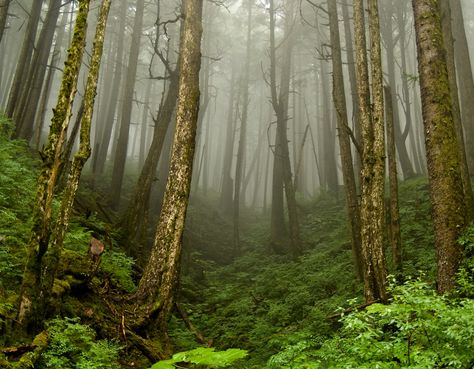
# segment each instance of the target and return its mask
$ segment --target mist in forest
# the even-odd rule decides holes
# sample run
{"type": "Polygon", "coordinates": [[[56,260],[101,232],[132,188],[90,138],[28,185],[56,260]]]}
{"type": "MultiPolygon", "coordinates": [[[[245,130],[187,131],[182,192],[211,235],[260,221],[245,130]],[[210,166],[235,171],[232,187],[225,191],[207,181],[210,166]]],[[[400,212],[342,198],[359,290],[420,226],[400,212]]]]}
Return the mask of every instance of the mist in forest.
{"type": "MultiPolygon", "coordinates": [[[[465,0],[0,0],[0,135],[6,152],[18,144],[18,165],[24,165],[23,155],[31,155],[32,167],[19,172],[10,161],[14,155],[0,153],[6,169],[0,176],[0,209],[17,209],[10,226],[0,223],[0,270],[7,270],[0,289],[0,331],[6,338],[1,341],[0,367],[22,356],[16,337],[32,338],[49,330],[53,341],[44,345],[29,345],[25,351],[43,350],[35,356],[40,368],[48,367],[55,333],[80,322],[56,318],[70,316],[92,325],[100,334],[89,339],[115,339],[131,349],[118,367],[143,367],[168,358],[173,365],[182,362],[171,354],[195,347],[240,348],[255,353],[245,368],[286,368],[294,357],[306,368],[313,353],[318,365],[336,363],[325,357],[325,343],[345,324],[334,311],[352,297],[358,299],[344,314],[391,304],[412,276],[425,276],[440,295],[447,293],[473,301],[471,224],[474,217],[472,174],[474,170],[474,2],[465,0]],[[21,188],[23,181],[1,179],[31,171],[35,175],[27,182],[29,203],[7,203],[2,185],[21,188]],[[71,306],[61,300],[67,296],[76,300],[71,306]],[[15,237],[7,235],[8,226],[18,233],[15,237]]],[[[209,365],[228,364],[248,354],[237,349],[234,360],[209,351],[209,365]]],[[[379,328],[386,334],[403,332],[397,316],[379,328]]],[[[409,293],[424,293],[426,285],[415,285],[409,293]]],[[[410,350],[398,358],[411,364],[410,350]]],[[[459,361],[473,363],[469,353],[459,361]]]]}

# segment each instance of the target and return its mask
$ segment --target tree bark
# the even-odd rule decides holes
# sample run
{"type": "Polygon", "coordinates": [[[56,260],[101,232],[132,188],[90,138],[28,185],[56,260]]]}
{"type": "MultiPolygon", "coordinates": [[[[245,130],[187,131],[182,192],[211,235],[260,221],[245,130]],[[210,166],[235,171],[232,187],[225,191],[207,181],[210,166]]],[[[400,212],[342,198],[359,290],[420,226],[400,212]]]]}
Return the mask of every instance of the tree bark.
{"type": "Polygon", "coordinates": [[[184,29],[181,35],[179,70],[179,87],[176,118],[176,132],[174,138],[169,176],[159,222],[157,228],[152,252],[139,284],[136,294],[138,307],[143,302],[148,312],[152,311],[157,297],[159,301],[159,311],[156,323],[160,333],[167,337],[167,322],[173,306],[176,287],[178,282],[183,230],[190,189],[200,97],[199,86],[199,73],[201,62],[202,8],[202,0],[183,0],[184,29]]]}
{"type": "Polygon", "coordinates": [[[244,169],[243,165],[246,146],[246,141],[249,97],[249,80],[251,43],[252,41],[251,35],[252,27],[252,0],[248,0],[247,11],[248,11],[247,28],[246,53],[246,60],[244,68],[244,73],[242,82],[243,86],[242,97],[242,101],[243,107],[241,120],[239,142],[237,154],[235,174],[234,194],[233,199],[233,235],[234,249],[237,253],[240,249],[240,232],[239,227],[241,199],[242,180],[244,169]]]}
{"type": "MultiPolygon", "coordinates": [[[[15,108],[14,119],[16,126],[16,137],[25,139],[29,142],[33,135],[34,123],[46,71],[49,56],[58,19],[62,0],[50,0],[49,6],[45,21],[39,36],[36,47],[19,100],[15,108]]],[[[63,30],[58,31],[63,33],[63,30]]]]}
{"type": "Polygon", "coordinates": [[[458,78],[462,121],[465,132],[466,146],[466,156],[470,174],[474,173],[474,104],[471,102],[474,95],[474,79],[469,51],[469,47],[466,36],[461,0],[448,0],[451,6],[452,18],[452,27],[454,39],[454,48],[458,78]]]}
{"type": "Polygon", "coordinates": [[[41,0],[33,1],[33,2],[25,34],[15,72],[15,76],[10,91],[7,106],[5,111],[8,118],[12,118],[14,114],[19,97],[24,84],[27,72],[30,64],[30,60],[34,49],[37,30],[40,18],[43,1],[41,0]]]}
{"type": "Polygon", "coordinates": [[[462,251],[457,239],[466,225],[466,207],[461,179],[459,151],[454,124],[445,50],[443,37],[439,4],[439,0],[412,0],[414,15],[418,57],[418,69],[419,73],[426,147],[431,200],[433,208],[432,212],[437,254],[438,274],[438,291],[442,293],[451,290],[455,284],[455,277],[462,255],[462,251]]]}
{"type": "Polygon", "coordinates": [[[5,29],[8,17],[8,13],[9,7],[11,0],[0,0],[0,43],[1,43],[5,29]]]}
{"type": "Polygon", "coordinates": [[[133,97],[135,89],[135,84],[140,46],[140,41],[142,32],[145,0],[137,0],[136,5],[136,12],[134,21],[127,73],[124,89],[124,98],[122,103],[121,116],[121,122],[119,128],[120,131],[116,148],[111,183],[111,192],[110,196],[113,206],[117,209],[120,202],[126,159],[127,161],[127,151],[129,138],[130,122],[132,114],[133,101],[133,97]]]}
{"type": "Polygon", "coordinates": [[[43,274],[47,270],[47,266],[43,265],[43,257],[48,249],[51,233],[51,226],[54,191],[61,165],[61,155],[69,123],[72,113],[72,106],[76,92],[77,83],[82,57],[84,51],[90,0],[80,0],[79,8],[74,29],[74,35],[69,49],[57,103],[51,123],[48,142],[41,155],[43,163],[38,180],[37,192],[32,216],[33,224],[28,249],[28,255],[20,295],[17,321],[26,329],[37,329],[42,323],[42,317],[46,314],[44,310],[48,303],[41,294],[41,289],[43,274]]]}
{"type": "Polygon", "coordinates": [[[393,118],[393,112],[391,90],[389,86],[384,86],[385,96],[385,111],[387,130],[387,144],[389,179],[390,204],[389,209],[390,220],[389,231],[390,241],[392,252],[392,259],[395,271],[398,273],[402,273],[402,252],[401,245],[400,222],[398,195],[398,187],[397,166],[396,155],[395,132],[393,118]]]}
{"type": "Polygon", "coordinates": [[[361,231],[360,222],[360,211],[357,194],[350,141],[345,92],[344,89],[344,77],[343,73],[337,8],[337,4],[336,0],[328,0],[328,7],[331,44],[333,87],[333,100],[337,116],[337,121],[339,145],[340,150],[343,176],[346,198],[346,203],[351,232],[351,240],[355,271],[359,279],[363,279],[361,231]]]}
{"type": "Polygon", "coordinates": [[[474,200],[467,161],[461,115],[458,85],[456,75],[454,44],[455,44],[453,37],[452,31],[451,8],[450,10],[449,0],[440,0],[441,17],[443,33],[443,37],[445,41],[446,51],[446,56],[449,85],[452,101],[452,106],[453,118],[456,131],[456,135],[458,143],[462,184],[463,188],[466,205],[468,221],[473,220],[474,210],[474,200]]]}
{"type": "Polygon", "coordinates": [[[362,192],[361,207],[362,252],[364,260],[364,291],[366,302],[377,300],[387,301],[385,260],[383,249],[384,223],[384,176],[385,172],[384,121],[382,71],[379,22],[377,0],[368,0],[371,66],[372,94],[373,100],[371,105],[368,65],[366,51],[364,9],[362,0],[354,0],[354,26],[355,30],[359,104],[362,132],[362,173],[361,188],[362,192]]]}

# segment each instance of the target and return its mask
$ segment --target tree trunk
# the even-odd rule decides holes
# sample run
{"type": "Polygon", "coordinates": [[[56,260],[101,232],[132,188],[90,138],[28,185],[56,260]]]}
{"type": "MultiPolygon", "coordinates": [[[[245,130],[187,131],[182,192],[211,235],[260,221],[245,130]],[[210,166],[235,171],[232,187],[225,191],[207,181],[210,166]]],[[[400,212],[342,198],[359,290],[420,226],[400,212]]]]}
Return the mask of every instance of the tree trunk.
{"type": "Polygon", "coordinates": [[[0,0],[0,43],[1,43],[5,29],[8,17],[8,13],[9,7],[11,0],[0,0]]]}
{"type": "Polygon", "coordinates": [[[474,94],[474,79],[469,51],[469,46],[467,41],[462,8],[461,4],[461,0],[448,0],[451,6],[452,18],[452,28],[454,39],[454,48],[456,63],[456,67],[458,76],[462,123],[465,131],[465,144],[467,161],[469,168],[469,173],[474,173],[474,105],[472,101],[474,94]]]}
{"type": "Polygon", "coordinates": [[[450,9],[449,0],[439,0],[440,4],[442,25],[446,49],[446,57],[450,91],[451,93],[453,118],[456,131],[456,135],[458,143],[461,173],[461,177],[466,205],[468,221],[473,220],[474,210],[474,201],[467,160],[465,147],[465,143],[460,110],[458,86],[456,75],[455,57],[454,46],[454,41],[452,33],[451,11],[450,9]]]}
{"type": "Polygon", "coordinates": [[[283,198],[280,194],[283,186],[287,203],[289,225],[290,247],[294,257],[301,255],[302,251],[302,247],[300,239],[298,218],[294,184],[292,176],[288,145],[287,132],[289,89],[291,66],[292,49],[295,42],[295,34],[293,20],[294,14],[293,3],[290,3],[290,9],[286,11],[285,29],[283,51],[283,59],[281,63],[280,88],[277,94],[276,69],[275,20],[275,13],[273,0],[270,0],[270,34],[271,88],[272,103],[277,119],[277,126],[274,162],[274,177],[272,201],[272,213],[271,242],[276,251],[281,251],[281,234],[284,229],[283,208],[283,198]],[[275,228],[279,226],[283,228],[279,230],[275,228]],[[273,206],[277,207],[274,213],[273,206]]]}
{"type": "Polygon", "coordinates": [[[30,65],[30,61],[35,45],[35,40],[43,2],[42,0],[37,0],[33,2],[24,38],[18,60],[14,79],[10,91],[6,110],[6,114],[9,118],[13,117],[20,94],[25,82],[26,74],[30,65]]]}
{"type": "Polygon", "coordinates": [[[249,96],[249,79],[251,44],[252,40],[251,36],[252,26],[252,0],[248,0],[247,11],[248,9],[247,29],[246,52],[246,60],[244,68],[244,73],[242,83],[243,84],[242,99],[243,108],[241,120],[239,142],[237,154],[235,176],[234,194],[233,201],[233,236],[234,248],[237,253],[240,249],[240,238],[239,223],[240,213],[241,197],[242,179],[244,171],[243,165],[246,148],[246,142],[249,96]]]}
{"type": "MultiPolygon", "coordinates": [[[[43,271],[41,283],[42,296],[49,297],[52,289],[56,272],[58,267],[63,245],[71,214],[83,167],[91,155],[90,138],[91,125],[97,88],[100,67],[102,58],[104,41],[106,26],[111,3],[112,0],[102,0],[97,23],[91,59],[89,65],[89,69],[83,101],[81,105],[82,112],[80,115],[80,139],[79,150],[74,156],[69,172],[60,207],[58,217],[55,223],[50,244],[48,249],[43,258],[43,271]]],[[[64,160],[68,160],[67,156],[64,160]]]]}
{"type": "Polygon", "coordinates": [[[103,126],[103,132],[99,144],[99,148],[96,152],[94,160],[94,177],[99,176],[103,174],[109,148],[116,113],[116,109],[119,98],[119,93],[121,89],[122,82],[123,66],[124,60],[123,56],[124,50],[124,39],[126,23],[126,16],[128,8],[128,0],[124,0],[119,3],[121,7],[120,14],[120,20],[118,24],[117,34],[118,34],[116,59],[115,61],[113,83],[112,81],[110,99],[106,102],[107,110],[104,121],[100,122],[103,126]]]}
{"type": "MultiPolygon", "coordinates": [[[[395,94],[390,94],[392,99],[391,103],[393,114],[394,134],[400,165],[404,179],[412,178],[415,174],[412,164],[409,157],[406,145],[406,139],[408,135],[410,125],[410,121],[406,121],[403,135],[402,132],[397,98],[395,94]]],[[[396,86],[395,65],[396,61],[395,54],[394,30],[392,26],[392,15],[390,9],[386,17],[386,23],[382,31],[382,35],[384,38],[384,43],[386,47],[387,59],[387,65],[388,85],[396,91],[396,86]]],[[[404,44],[399,47],[404,48],[404,44]]],[[[404,75],[402,78],[406,78],[404,75]]]]}
{"type": "Polygon", "coordinates": [[[447,68],[446,55],[442,31],[440,11],[438,0],[412,0],[414,14],[418,56],[418,67],[419,73],[426,147],[431,200],[433,208],[432,212],[437,254],[438,274],[438,291],[442,293],[451,290],[455,284],[455,277],[462,255],[461,247],[456,240],[466,225],[466,207],[461,179],[459,151],[452,111],[452,103],[447,68]]]}
{"type": "Polygon", "coordinates": [[[183,0],[184,16],[184,28],[181,36],[179,70],[179,87],[176,118],[176,132],[174,138],[169,176],[159,222],[157,228],[152,252],[136,292],[137,306],[144,302],[147,310],[152,312],[157,297],[159,301],[159,311],[157,319],[158,331],[167,339],[167,322],[173,306],[176,287],[178,282],[183,230],[190,189],[200,97],[199,86],[199,73],[201,62],[201,56],[200,52],[202,29],[202,0],[183,0]]]}
{"type": "Polygon", "coordinates": [[[383,250],[384,222],[384,188],[385,158],[384,136],[382,68],[381,61],[380,34],[377,0],[369,0],[368,4],[369,14],[369,31],[371,43],[371,72],[373,104],[371,102],[366,46],[363,2],[359,0],[354,0],[354,25],[356,36],[356,50],[359,104],[362,132],[362,174],[361,187],[362,191],[361,208],[362,251],[364,260],[364,291],[366,302],[378,300],[387,301],[385,260],[383,250]]]}
{"type": "Polygon", "coordinates": [[[169,129],[178,96],[178,87],[179,77],[177,71],[173,71],[170,77],[170,83],[163,104],[160,106],[154,129],[153,139],[134,191],[133,195],[121,223],[126,229],[126,237],[129,253],[140,262],[146,260],[146,255],[140,252],[140,244],[143,239],[143,233],[140,229],[140,224],[142,224],[149,207],[149,201],[152,187],[155,177],[157,166],[163,151],[163,147],[166,134],[169,129]]]}
{"type": "MultiPolygon", "coordinates": [[[[44,25],[39,36],[36,47],[25,82],[21,94],[20,99],[15,108],[14,119],[16,126],[16,137],[25,139],[29,142],[33,135],[34,123],[45,75],[46,74],[47,64],[60,11],[62,0],[50,0],[49,6],[44,25]]],[[[63,30],[58,31],[63,33],[63,30]]]]}
{"type": "Polygon", "coordinates": [[[356,275],[361,279],[363,278],[361,242],[360,211],[358,201],[350,141],[345,92],[344,89],[344,81],[340,43],[340,39],[337,8],[336,0],[328,0],[329,24],[330,28],[333,77],[333,99],[337,117],[338,136],[346,198],[346,202],[351,231],[351,242],[356,275]]]}
{"type": "Polygon", "coordinates": [[[124,89],[124,98],[122,103],[121,116],[121,122],[119,128],[120,131],[116,148],[111,183],[111,192],[110,196],[113,206],[117,209],[120,202],[126,159],[127,161],[127,154],[131,115],[132,117],[133,98],[135,90],[135,84],[140,46],[140,42],[142,31],[145,0],[137,0],[136,5],[136,12],[134,22],[127,72],[124,89]]]}
{"type": "Polygon", "coordinates": [[[389,185],[390,201],[389,212],[390,218],[389,235],[392,252],[392,259],[395,271],[399,274],[402,272],[402,254],[400,228],[400,220],[398,196],[398,187],[397,166],[395,140],[395,132],[393,118],[393,112],[391,90],[389,86],[385,86],[385,101],[387,133],[387,144],[389,179],[389,185]]]}
{"type": "Polygon", "coordinates": [[[49,304],[41,294],[42,281],[44,277],[43,273],[47,270],[47,265],[43,265],[43,257],[48,250],[51,233],[51,226],[54,191],[61,165],[61,155],[72,111],[72,106],[76,92],[77,83],[82,57],[84,51],[87,28],[87,18],[90,0],[81,0],[79,4],[79,8],[74,29],[74,34],[69,50],[57,103],[51,123],[48,142],[41,155],[43,162],[38,181],[37,192],[32,214],[33,224],[28,249],[28,257],[21,287],[17,321],[26,329],[36,329],[42,325],[42,318],[45,314],[44,308],[49,304]]]}

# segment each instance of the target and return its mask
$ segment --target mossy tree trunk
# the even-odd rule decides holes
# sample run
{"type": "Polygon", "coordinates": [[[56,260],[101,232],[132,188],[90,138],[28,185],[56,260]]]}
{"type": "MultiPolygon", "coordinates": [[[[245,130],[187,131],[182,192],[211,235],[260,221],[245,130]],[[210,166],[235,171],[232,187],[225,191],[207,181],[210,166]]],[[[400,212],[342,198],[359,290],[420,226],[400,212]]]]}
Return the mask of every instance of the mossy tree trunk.
{"type": "MultiPolygon", "coordinates": [[[[64,242],[64,238],[68,227],[72,209],[82,170],[91,153],[90,140],[91,123],[92,119],[97,88],[99,73],[102,57],[106,26],[111,3],[112,0],[102,0],[97,23],[91,59],[89,65],[89,71],[86,84],[85,93],[81,107],[82,111],[80,122],[80,136],[79,149],[75,155],[69,170],[68,176],[62,199],[58,217],[55,223],[51,240],[48,250],[43,258],[44,270],[41,280],[42,295],[46,297],[50,295],[64,242]]],[[[62,160],[69,160],[69,155],[62,160]]]]}
{"type": "Polygon", "coordinates": [[[47,251],[51,235],[52,210],[54,191],[62,163],[62,152],[72,112],[72,106],[76,92],[77,82],[85,44],[90,0],[80,0],[79,8],[74,29],[74,33],[68,53],[57,103],[50,126],[50,130],[46,146],[42,153],[42,166],[39,176],[36,197],[33,209],[33,224],[28,249],[28,257],[24,273],[20,295],[17,321],[26,329],[36,329],[40,324],[47,302],[42,294],[41,288],[43,273],[49,273],[48,266],[43,264],[43,257],[47,251]]]}
{"type": "Polygon", "coordinates": [[[362,250],[364,262],[364,294],[367,302],[378,300],[385,301],[387,297],[386,288],[386,270],[383,243],[385,222],[384,207],[385,151],[383,94],[380,31],[377,0],[368,0],[371,67],[372,95],[373,99],[371,103],[367,54],[367,48],[365,36],[364,5],[362,0],[354,0],[354,22],[356,46],[356,55],[359,104],[362,134],[361,216],[362,250]]]}
{"type": "Polygon", "coordinates": [[[152,313],[158,299],[159,310],[156,322],[159,332],[167,339],[167,322],[173,306],[179,275],[183,231],[190,190],[200,97],[199,84],[199,74],[201,63],[202,8],[203,0],[183,0],[184,27],[181,34],[179,72],[179,83],[176,122],[176,130],[173,143],[170,170],[162,208],[155,236],[155,240],[150,257],[146,266],[135,296],[137,306],[144,306],[148,312],[152,313]]]}
{"type": "Polygon", "coordinates": [[[360,211],[358,200],[353,164],[349,131],[347,112],[346,100],[344,88],[344,78],[343,71],[337,8],[337,4],[336,0],[328,0],[328,8],[331,43],[333,86],[333,100],[336,111],[339,145],[340,150],[343,176],[346,198],[346,203],[351,231],[351,240],[354,263],[357,276],[361,279],[363,278],[361,242],[360,211]]]}
{"type": "Polygon", "coordinates": [[[430,194],[433,210],[433,220],[438,270],[437,275],[438,291],[442,293],[451,290],[455,284],[455,277],[462,255],[462,251],[457,239],[467,223],[466,207],[461,177],[459,150],[454,124],[451,95],[448,76],[446,54],[442,30],[439,0],[412,0],[414,13],[418,58],[418,67],[422,100],[422,107],[430,187],[430,194]]]}
{"type": "Polygon", "coordinates": [[[454,38],[454,45],[455,57],[458,79],[462,121],[465,132],[467,161],[469,168],[469,173],[472,175],[474,171],[474,105],[472,101],[474,94],[474,74],[472,68],[472,63],[469,52],[469,46],[466,35],[466,31],[461,0],[449,0],[452,14],[452,30],[454,38]]]}
{"type": "Polygon", "coordinates": [[[443,35],[446,47],[446,57],[449,83],[452,101],[452,109],[459,151],[461,175],[466,205],[467,205],[467,215],[470,222],[473,219],[474,211],[474,200],[467,161],[464,136],[462,124],[458,85],[456,73],[454,44],[455,44],[452,31],[451,8],[450,10],[449,0],[440,0],[441,17],[442,23],[443,35]]]}

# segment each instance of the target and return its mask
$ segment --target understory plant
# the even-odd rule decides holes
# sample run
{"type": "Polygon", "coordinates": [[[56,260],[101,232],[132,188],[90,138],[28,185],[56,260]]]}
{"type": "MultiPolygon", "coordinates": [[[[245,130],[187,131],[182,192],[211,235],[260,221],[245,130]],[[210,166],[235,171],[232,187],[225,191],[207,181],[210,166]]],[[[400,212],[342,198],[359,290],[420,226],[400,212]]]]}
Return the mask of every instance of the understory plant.
{"type": "Polygon", "coordinates": [[[448,368],[471,369],[474,364],[474,301],[470,299],[450,298],[445,295],[438,295],[435,289],[419,278],[391,288],[392,300],[388,305],[374,304],[361,311],[352,313],[341,318],[342,326],[340,333],[323,343],[318,349],[316,344],[309,343],[289,362],[284,360],[289,355],[278,354],[269,359],[269,368],[324,368],[367,369],[378,368],[382,369],[403,368],[448,368]]]}

